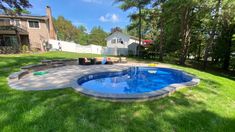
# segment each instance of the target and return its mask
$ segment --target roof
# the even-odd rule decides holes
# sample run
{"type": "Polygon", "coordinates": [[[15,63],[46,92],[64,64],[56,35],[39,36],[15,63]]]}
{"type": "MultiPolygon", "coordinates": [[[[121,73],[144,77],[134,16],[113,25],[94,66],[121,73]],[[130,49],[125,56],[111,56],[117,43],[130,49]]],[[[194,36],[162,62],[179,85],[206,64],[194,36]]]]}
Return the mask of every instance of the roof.
{"type": "Polygon", "coordinates": [[[142,40],[146,43],[153,43],[153,40],[142,40]]]}
{"type": "Polygon", "coordinates": [[[16,30],[15,32],[16,29],[18,31],[20,35],[27,35],[28,33],[29,32],[21,28],[14,26],[0,26],[0,34],[9,34],[7,35],[14,34],[12,35],[16,34],[16,30]]]}
{"type": "Polygon", "coordinates": [[[139,40],[139,38],[134,36],[130,36],[130,38],[135,40],[139,40]]]}
{"type": "Polygon", "coordinates": [[[21,19],[31,19],[42,20],[46,20],[49,18],[46,16],[38,16],[34,15],[36,16],[32,15],[12,15],[0,14],[0,18],[11,18],[18,19],[16,18],[21,19]]]}
{"type": "MultiPolygon", "coordinates": [[[[139,38],[134,36],[131,36],[122,32],[118,31],[116,31],[114,32],[109,34],[109,35],[106,39],[110,36],[115,33],[121,33],[131,38],[131,39],[138,40],[139,40],[139,38]]],[[[141,39],[142,41],[144,40],[142,39],[141,39]]]]}

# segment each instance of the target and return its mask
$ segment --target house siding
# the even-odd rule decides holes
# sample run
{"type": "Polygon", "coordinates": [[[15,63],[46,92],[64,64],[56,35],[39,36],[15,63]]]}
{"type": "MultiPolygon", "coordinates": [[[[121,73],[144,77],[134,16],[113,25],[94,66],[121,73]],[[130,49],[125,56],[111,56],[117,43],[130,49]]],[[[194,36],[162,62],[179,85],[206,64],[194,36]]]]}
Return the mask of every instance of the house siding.
{"type": "MultiPolygon", "coordinates": [[[[16,16],[7,15],[3,14],[0,14],[0,19],[8,19],[9,21],[6,25],[2,25],[3,26],[13,27],[14,29],[6,29],[0,30],[0,35],[9,35],[16,36],[16,31],[14,30],[17,29],[19,35],[24,39],[19,47],[23,45],[30,45],[28,46],[32,49],[37,49],[43,51],[45,51],[45,45],[49,40],[50,39],[57,39],[57,36],[54,27],[52,18],[52,14],[51,10],[49,6],[47,6],[46,9],[47,16],[36,16],[26,15],[20,16],[22,15],[16,16]],[[29,27],[29,25],[28,21],[38,21],[39,23],[39,28],[33,28],[29,27]],[[19,24],[14,20],[18,20],[20,21],[19,24]],[[27,39],[28,41],[25,40],[27,39]]],[[[0,22],[0,25],[1,27],[1,23],[0,22]]],[[[3,22],[2,22],[3,24],[5,23],[3,22]]]]}
{"type": "MultiPolygon", "coordinates": [[[[49,30],[48,23],[47,19],[43,20],[34,19],[18,18],[14,18],[16,19],[10,18],[13,20],[20,20],[20,25],[19,27],[24,30],[28,32],[29,33],[27,33],[23,35],[28,35],[30,46],[30,48],[35,48],[39,49],[43,51],[44,47],[43,49],[43,43],[49,40],[49,30]],[[30,28],[28,22],[30,20],[39,21],[39,28],[30,28]]],[[[15,31],[8,30],[10,31],[5,31],[0,34],[15,34],[15,31]]],[[[25,44],[23,43],[22,43],[23,45],[25,44]]]]}
{"type": "Polygon", "coordinates": [[[46,21],[41,21],[43,20],[39,21],[40,25],[39,28],[29,28],[28,25],[28,21],[26,21],[27,27],[28,29],[27,30],[29,33],[29,39],[31,46],[31,48],[36,48],[43,49],[43,43],[49,40],[49,34],[48,23],[47,25],[46,21]]]}
{"type": "Polygon", "coordinates": [[[123,34],[123,33],[116,32],[114,33],[107,38],[107,47],[114,48],[128,48],[129,42],[129,38],[130,40],[129,36],[123,34]],[[121,38],[123,42],[123,44],[119,43],[111,43],[112,39],[119,39],[117,38],[121,38]]]}
{"type": "Polygon", "coordinates": [[[105,51],[106,54],[115,55],[128,55],[128,52],[132,52],[130,53],[136,55],[137,53],[137,49],[139,42],[137,39],[134,39],[128,35],[125,34],[120,32],[115,32],[113,33],[109,36],[106,38],[107,43],[107,47],[105,51]],[[123,44],[119,43],[111,43],[112,39],[117,39],[120,38],[123,40],[123,44]]]}

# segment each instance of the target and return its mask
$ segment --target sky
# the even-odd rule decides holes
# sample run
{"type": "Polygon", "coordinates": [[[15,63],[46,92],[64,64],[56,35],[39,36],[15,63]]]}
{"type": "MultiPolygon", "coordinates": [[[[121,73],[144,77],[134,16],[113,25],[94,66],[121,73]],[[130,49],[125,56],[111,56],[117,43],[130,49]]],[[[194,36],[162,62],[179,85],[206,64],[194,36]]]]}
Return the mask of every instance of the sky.
{"type": "Polygon", "coordinates": [[[45,9],[48,4],[51,7],[52,11],[53,17],[57,18],[59,16],[63,16],[67,19],[71,21],[75,26],[83,25],[87,28],[88,32],[95,26],[101,26],[106,32],[110,32],[111,28],[118,26],[119,27],[123,28],[127,25],[129,24],[129,20],[128,16],[130,13],[130,11],[125,12],[118,8],[118,4],[116,2],[115,4],[113,0],[30,0],[30,4],[31,3],[33,7],[29,9],[32,15],[44,15],[46,14],[45,9]]]}

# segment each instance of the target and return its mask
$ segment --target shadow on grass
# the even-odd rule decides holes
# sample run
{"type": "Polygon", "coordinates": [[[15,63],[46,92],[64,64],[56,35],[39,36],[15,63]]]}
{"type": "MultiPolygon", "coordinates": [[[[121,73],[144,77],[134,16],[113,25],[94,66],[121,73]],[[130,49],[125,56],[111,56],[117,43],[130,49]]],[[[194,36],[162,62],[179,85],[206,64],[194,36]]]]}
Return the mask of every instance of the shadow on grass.
{"type": "Polygon", "coordinates": [[[203,131],[222,132],[220,131],[233,132],[235,129],[235,119],[231,119],[223,117],[222,117],[219,115],[210,111],[204,110],[199,110],[199,111],[183,113],[174,117],[167,117],[166,120],[172,124],[173,130],[176,131],[203,131]]]}
{"type": "Polygon", "coordinates": [[[25,65],[31,64],[35,64],[40,63],[41,60],[46,59],[59,59],[62,57],[51,57],[35,56],[24,56],[22,57],[0,57],[1,62],[0,67],[1,68],[12,67],[19,68],[25,65]]]}
{"type": "MultiPolygon", "coordinates": [[[[171,131],[231,131],[235,130],[234,126],[235,122],[233,119],[223,117],[214,112],[206,110],[208,106],[207,102],[203,102],[197,99],[194,93],[178,91],[171,96],[158,100],[139,103],[115,103],[96,100],[84,96],[76,92],[72,89],[30,92],[11,90],[7,85],[6,78],[12,71],[17,70],[22,66],[32,63],[36,63],[43,59],[55,58],[54,57],[28,56],[26,57],[0,57],[1,62],[7,61],[5,63],[1,63],[0,68],[12,68],[9,70],[5,70],[0,78],[1,83],[0,86],[0,131],[86,131],[141,131],[145,132],[152,131],[161,131],[159,132],[171,131]]],[[[209,85],[213,85],[217,88],[221,85],[220,83],[205,79],[201,80],[209,85]]],[[[202,89],[197,92],[211,93],[210,89],[200,85],[195,88],[202,89]]]]}
{"type": "Polygon", "coordinates": [[[181,66],[183,65],[173,64],[174,65],[179,66],[185,68],[191,68],[195,69],[199,71],[201,71],[217,76],[223,77],[228,79],[235,80],[235,71],[228,71],[218,68],[216,68],[210,67],[205,70],[200,66],[199,67],[197,66],[189,65],[181,66]]]}
{"type": "Polygon", "coordinates": [[[163,132],[168,131],[213,131],[226,129],[229,130],[233,130],[234,120],[220,117],[220,116],[212,112],[204,111],[206,104],[193,98],[193,94],[184,94],[181,92],[177,92],[172,96],[167,97],[160,100],[138,103],[115,103],[97,100],[92,99],[75,92],[74,90],[70,89],[64,90],[53,90],[49,91],[27,92],[11,90],[8,92],[1,92],[0,99],[0,130],[19,131],[77,131],[157,131],[163,132]]]}
{"type": "Polygon", "coordinates": [[[71,58],[88,57],[93,57],[98,56],[100,55],[84,54],[67,53],[65,52],[48,52],[48,53],[32,55],[31,54],[27,55],[14,55],[5,56],[7,55],[1,56],[0,57],[0,72],[2,73],[1,76],[7,77],[13,72],[19,71],[22,66],[25,66],[31,64],[36,64],[41,63],[41,60],[50,59],[58,59],[71,58]]]}
{"type": "Polygon", "coordinates": [[[71,58],[88,57],[94,57],[99,56],[101,55],[91,54],[80,54],[65,52],[46,52],[48,53],[38,54],[34,54],[16,55],[0,55],[0,70],[2,70],[7,67],[10,68],[10,67],[19,68],[26,65],[31,64],[35,64],[40,63],[41,60],[48,59],[58,59],[71,58]]]}
{"type": "Polygon", "coordinates": [[[212,94],[219,95],[220,91],[219,91],[222,85],[218,81],[214,81],[210,79],[200,79],[200,80],[204,87],[200,87],[202,86],[200,85],[193,89],[199,92],[203,92],[207,94],[212,94]]]}

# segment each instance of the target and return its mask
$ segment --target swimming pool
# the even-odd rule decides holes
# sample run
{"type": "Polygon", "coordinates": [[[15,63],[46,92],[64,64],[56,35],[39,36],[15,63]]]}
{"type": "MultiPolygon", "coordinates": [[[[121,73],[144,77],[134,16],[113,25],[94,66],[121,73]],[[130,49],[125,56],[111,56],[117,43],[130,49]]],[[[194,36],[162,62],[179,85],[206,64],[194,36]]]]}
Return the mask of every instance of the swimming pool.
{"type": "Polygon", "coordinates": [[[180,86],[184,85],[188,86],[195,85],[196,82],[193,81],[194,77],[182,71],[174,69],[167,68],[145,67],[132,67],[128,69],[120,72],[109,72],[97,73],[86,75],[78,79],[77,82],[80,87],[80,92],[84,93],[84,94],[100,98],[115,99],[122,99],[126,100],[129,99],[150,98],[163,95],[171,92],[176,90],[177,86],[176,85],[180,86]]]}

